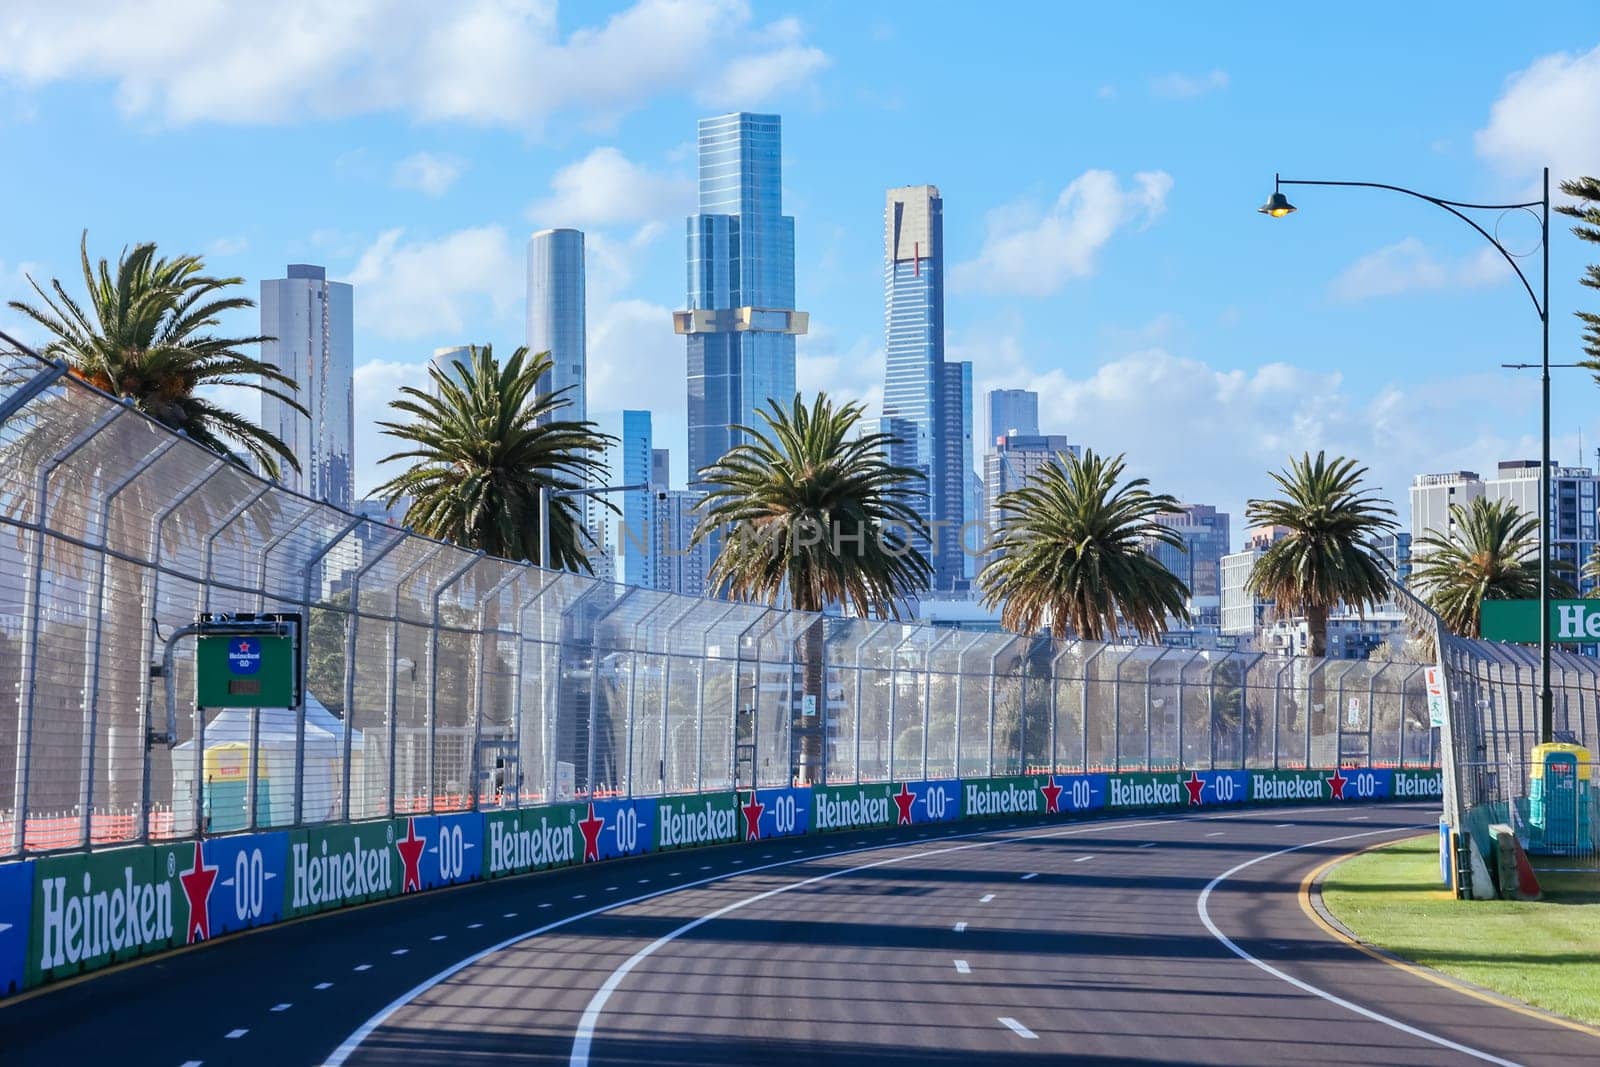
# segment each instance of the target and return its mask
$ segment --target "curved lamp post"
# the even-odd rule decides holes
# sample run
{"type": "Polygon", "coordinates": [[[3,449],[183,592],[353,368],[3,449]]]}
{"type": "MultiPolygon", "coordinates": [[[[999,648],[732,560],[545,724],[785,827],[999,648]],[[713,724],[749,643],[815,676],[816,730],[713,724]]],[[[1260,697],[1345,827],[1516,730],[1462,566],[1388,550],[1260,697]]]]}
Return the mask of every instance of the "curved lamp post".
{"type": "Polygon", "coordinates": [[[1274,192],[1257,211],[1273,218],[1282,218],[1298,210],[1281,191],[1287,185],[1369,188],[1398,192],[1440,207],[1468,224],[1489,242],[1513,269],[1530,297],[1542,326],[1541,390],[1541,465],[1539,507],[1540,551],[1539,580],[1539,623],[1541,742],[1553,741],[1553,696],[1550,681],[1551,649],[1549,626],[1550,606],[1549,583],[1551,555],[1550,506],[1551,485],[1549,319],[1549,167],[1543,169],[1542,199],[1536,201],[1502,204],[1476,204],[1443,199],[1395,185],[1372,182],[1283,179],[1276,174],[1274,192]],[[1514,256],[1491,233],[1462,211],[1502,211],[1519,209],[1538,210],[1541,232],[1542,276],[1541,294],[1536,294],[1531,283],[1514,256]]]}

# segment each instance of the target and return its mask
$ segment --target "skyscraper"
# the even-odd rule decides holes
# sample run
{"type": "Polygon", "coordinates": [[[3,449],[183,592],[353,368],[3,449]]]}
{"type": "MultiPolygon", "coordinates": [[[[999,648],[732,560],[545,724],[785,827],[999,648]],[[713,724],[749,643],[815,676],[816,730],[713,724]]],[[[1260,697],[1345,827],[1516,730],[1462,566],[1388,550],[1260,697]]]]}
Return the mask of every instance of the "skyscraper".
{"type": "Polygon", "coordinates": [[[663,490],[670,487],[670,451],[665,448],[652,448],[651,472],[650,481],[653,486],[663,490]]]}
{"type": "MultiPolygon", "coordinates": [[[[649,488],[626,491],[623,495],[623,515],[618,537],[618,556],[622,567],[621,578],[626,584],[650,588],[654,587],[652,541],[654,493],[649,488]]],[[[646,410],[624,410],[621,450],[623,485],[648,485],[653,483],[653,437],[651,412],[646,410]]]]}
{"type": "Polygon", "coordinates": [[[1194,625],[1218,625],[1220,621],[1221,599],[1221,564],[1230,547],[1230,516],[1209,505],[1184,504],[1176,514],[1157,515],[1153,521],[1176,532],[1181,539],[1182,548],[1160,542],[1150,541],[1147,552],[1184,582],[1190,593],[1188,608],[1194,625]]]}
{"type": "Polygon", "coordinates": [[[293,378],[299,387],[294,396],[309,413],[304,414],[270,396],[262,396],[261,426],[279,437],[299,460],[300,472],[281,462],[281,481],[289,488],[347,510],[353,507],[353,289],[348,283],[328,282],[323,266],[291,263],[286,278],[261,282],[260,310],[261,334],[275,339],[262,344],[259,358],[293,378]]]}
{"type": "Polygon", "coordinates": [[[966,518],[972,475],[972,442],[971,364],[945,363],[942,198],[936,186],[920,185],[889,189],[885,198],[885,377],[882,430],[899,440],[890,449],[891,462],[920,471],[926,479],[922,516],[929,525],[930,537],[913,539],[929,556],[934,568],[932,588],[947,591],[963,587],[969,572],[960,546],[960,528],[966,518]]]}
{"type": "Polygon", "coordinates": [[[735,113],[699,121],[699,212],[687,219],[687,310],[674,313],[674,330],[687,339],[689,481],[693,485],[699,470],[719,459],[741,436],[730,428],[735,424],[760,425],[755,413],[771,398],[787,405],[796,393],[795,337],[807,331],[807,314],[795,310],[794,219],[781,213],[781,121],[778,115],[735,113]]]}
{"type": "Polygon", "coordinates": [[[1013,434],[1025,436],[1033,436],[1039,434],[1038,407],[1038,393],[1030,390],[1018,389],[996,389],[988,392],[986,437],[985,448],[992,448],[998,437],[1013,434]]]}
{"type": "Polygon", "coordinates": [[[698,507],[705,498],[705,493],[692,490],[667,490],[654,501],[655,519],[652,537],[654,587],[659,590],[694,596],[706,595],[708,577],[714,557],[713,547],[709,539],[690,545],[700,516],[698,507]]]}
{"type": "Polygon", "coordinates": [[[586,380],[585,258],[584,233],[574,229],[545,229],[532,234],[527,245],[527,346],[530,354],[549,352],[554,367],[538,386],[541,394],[567,389],[564,397],[569,403],[549,417],[558,420],[587,420],[586,380]]]}
{"type": "MultiPolygon", "coordinates": [[[[455,368],[458,366],[469,365],[472,358],[472,346],[464,345],[436,347],[430,361],[431,367],[452,379],[458,379],[459,375],[455,368]]],[[[429,391],[433,390],[431,374],[429,380],[429,391]]]]}
{"type": "Polygon", "coordinates": [[[1003,527],[1008,516],[999,506],[999,498],[1004,494],[1022,488],[1029,480],[1052,464],[1058,464],[1060,454],[1078,455],[1079,447],[1069,444],[1066,435],[1010,435],[999,438],[985,457],[984,478],[986,539],[993,539],[1003,527]]]}

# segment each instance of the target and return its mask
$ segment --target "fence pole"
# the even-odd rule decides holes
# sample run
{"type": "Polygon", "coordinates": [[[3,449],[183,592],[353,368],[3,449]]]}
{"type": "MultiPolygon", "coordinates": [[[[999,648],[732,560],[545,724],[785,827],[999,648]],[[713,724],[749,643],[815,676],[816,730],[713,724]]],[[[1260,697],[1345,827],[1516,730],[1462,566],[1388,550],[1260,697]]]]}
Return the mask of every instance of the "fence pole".
{"type": "Polygon", "coordinates": [[[485,556],[479,551],[472,553],[434,589],[429,636],[429,684],[425,695],[426,735],[426,786],[429,812],[437,811],[436,786],[437,707],[439,643],[441,605],[444,594],[485,556]]]}
{"type": "MultiPolygon", "coordinates": [[[[318,571],[329,553],[367,519],[328,509],[333,514],[344,520],[335,536],[325,542],[304,565],[302,606],[308,632],[311,613],[313,583],[317,580],[318,571]]],[[[294,827],[304,825],[305,743],[305,712],[303,706],[295,716],[295,736],[294,827]]]]}
{"type": "Polygon", "coordinates": [[[13,828],[13,852],[18,856],[26,852],[25,828],[28,821],[28,799],[31,765],[31,745],[36,697],[39,632],[41,627],[43,573],[49,516],[49,483],[55,471],[90,441],[124,410],[121,406],[110,406],[97,419],[71,439],[40,469],[35,482],[35,498],[38,502],[32,564],[26,573],[22,622],[23,644],[18,674],[20,681],[18,726],[14,789],[16,816],[13,828]]]}

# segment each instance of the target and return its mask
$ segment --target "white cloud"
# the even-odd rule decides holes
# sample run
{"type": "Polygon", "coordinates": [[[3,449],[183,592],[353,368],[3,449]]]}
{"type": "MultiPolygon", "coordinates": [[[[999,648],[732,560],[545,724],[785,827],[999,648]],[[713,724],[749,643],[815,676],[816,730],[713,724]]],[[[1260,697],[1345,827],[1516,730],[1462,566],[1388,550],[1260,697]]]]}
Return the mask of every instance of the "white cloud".
{"type": "Polygon", "coordinates": [[[687,177],[659,174],[631,161],[614,147],[595,148],[586,157],[557,171],[550,182],[553,195],[530,206],[527,216],[544,226],[591,226],[659,219],[665,216],[686,214],[693,209],[695,184],[687,177]]]}
{"type": "Polygon", "coordinates": [[[1049,209],[1042,212],[1025,204],[1014,204],[991,212],[987,221],[985,242],[977,259],[953,267],[950,281],[958,289],[1002,291],[1047,296],[1072,279],[1094,274],[1098,253],[1118,230],[1131,225],[1147,225],[1162,213],[1174,180],[1164,171],[1138,172],[1125,190],[1111,171],[1088,170],[1069,184],[1049,209]]]}
{"type": "Polygon", "coordinates": [[[785,19],[771,25],[760,37],[762,50],[753,54],[737,55],[720,66],[717,77],[698,91],[697,97],[707,105],[749,108],[805,87],[831,62],[821,50],[803,43],[803,30],[797,19],[785,19]]]}
{"type": "Polygon", "coordinates": [[[1227,88],[1230,78],[1225,70],[1214,69],[1204,75],[1192,75],[1176,72],[1165,74],[1151,79],[1150,88],[1152,95],[1165,99],[1190,99],[1227,88]]]}
{"type": "Polygon", "coordinates": [[[1475,134],[1476,151],[1503,171],[1525,179],[1536,178],[1540,168],[1549,165],[1556,180],[1600,172],[1600,45],[1582,54],[1560,52],[1540,57],[1525,69],[1509,77],[1502,92],[1491,107],[1487,125],[1475,134]]]}
{"type": "Polygon", "coordinates": [[[1117,98],[1118,92],[1115,86],[1110,84],[1105,84],[1098,87],[1095,94],[1097,99],[1104,100],[1112,100],[1117,98]]]}
{"type": "Polygon", "coordinates": [[[49,0],[14,0],[0,9],[0,72],[28,88],[69,81],[110,82],[123,113],[175,125],[204,121],[270,123],[383,111],[434,121],[451,120],[531,128],[564,111],[609,121],[665,91],[743,104],[800,87],[827,63],[825,55],[803,42],[800,25],[790,20],[758,25],[746,0],[640,0],[602,22],[561,32],[554,0],[470,0],[449,4],[424,4],[409,0],[357,0],[331,5],[311,0],[282,0],[269,4],[238,0],[173,5],[165,0],[92,0],[66,5],[49,0]]]}
{"type": "Polygon", "coordinates": [[[1335,299],[1350,302],[1414,292],[1450,289],[1459,290],[1498,284],[1511,276],[1510,268],[1493,248],[1486,248],[1459,260],[1445,260],[1436,256],[1416,237],[1408,237],[1356,260],[1330,283],[1330,293],[1335,299]]]}
{"type": "Polygon", "coordinates": [[[588,316],[587,371],[588,406],[591,413],[619,411],[623,409],[648,409],[667,419],[686,419],[686,349],[683,339],[673,332],[671,309],[639,299],[623,299],[591,311],[588,316]]]}
{"type": "Polygon", "coordinates": [[[882,410],[884,355],[881,342],[863,335],[847,343],[826,324],[813,319],[811,331],[797,340],[797,388],[808,400],[820,391],[826,391],[836,403],[858,401],[864,404],[870,429],[874,429],[882,410]]]}
{"type": "Polygon", "coordinates": [[[441,197],[450,188],[465,169],[465,162],[453,157],[436,155],[422,150],[398,162],[393,169],[392,182],[398,188],[416,190],[430,197],[441,197]]]}
{"type": "Polygon", "coordinates": [[[494,338],[491,326],[510,322],[521,305],[525,286],[524,258],[501,226],[483,226],[456,231],[438,238],[406,241],[403,228],[386,231],[362,253],[347,279],[356,287],[355,310],[358,326],[386,338],[411,339],[447,332],[477,344],[494,338]]]}
{"type": "Polygon", "coordinates": [[[249,243],[247,238],[240,235],[217,238],[208,245],[206,251],[207,256],[226,257],[240,254],[248,249],[249,243]]]}
{"type": "Polygon", "coordinates": [[[1221,369],[1156,347],[1133,352],[1103,364],[1089,378],[1074,378],[1057,369],[1043,374],[1009,373],[977,384],[978,391],[1004,386],[1039,390],[1042,431],[1067,434],[1071,441],[1106,453],[1126,452],[1131,473],[1149,477],[1158,491],[1174,492],[1187,501],[1216,504],[1231,513],[1235,535],[1244,528],[1243,502],[1272,490],[1267,471],[1280,469],[1291,455],[1322,449],[1349,456],[1370,467],[1369,481],[1393,501],[1404,522],[1411,478],[1418,473],[1458,469],[1491,469],[1496,461],[1538,448],[1531,438],[1505,433],[1505,426],[1532,425],[1537,401],[1533,379],[1509,381],[1496,374],[1462,375],[1409,385],[1381,384],[1369,395],[1355,395],[1340,374],[1277,362],[1246,370],[1221,369]]]}
{"type": "Polygon", "coordinates": [[[420,387],[428,376],[424,365],[391,361],[373,360],[356,367],[354,373],[355,481],[358,496],[368,495],[373,487],[387,480],[404,469],[404,462],[379,465],[380,458],[401,450],[402,442],[383,434],[376,424],[380,420],[407,421],[407,417],[391,410],[388,404],[399,397],[402,386],[420,387]]]}

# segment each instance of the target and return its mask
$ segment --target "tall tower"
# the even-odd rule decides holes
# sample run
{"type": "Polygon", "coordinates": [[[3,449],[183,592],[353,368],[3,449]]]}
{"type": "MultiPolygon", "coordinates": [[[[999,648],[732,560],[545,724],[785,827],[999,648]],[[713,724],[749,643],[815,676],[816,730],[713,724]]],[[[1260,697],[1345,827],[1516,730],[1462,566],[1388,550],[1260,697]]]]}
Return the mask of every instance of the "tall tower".
{"type": "Polygon", "coordinates": [[[649,410],[625,410],[622,414],[622,476],[624,485],[646,485],[645,489],[632,489],[622,494],[623,515],[618,535],[618,553],[623,566],[622,579],[626,584],[654,588],[652,545],[654,518],[653,468],[654,460],[652,414],[649,410]]]}
{"type": "Polygon", "coordinates": [[[915,539],[934,565],[933,588],[948,591],[964,587],[967,575],[960,544],[960,528],[966,516],[971,474],[971,365],[945,363],[944,270],[941,193],[935,185],[918,185],[889,189],[886,195],[885,230],[885,374],[882,429],[900,440],[889,456],[894,463],[921,471],[926,480],[921,514],[930,527],[931,537],[915,539]]]}
{"type": "Polygon", "coordinates": [[[293,378],[299,386],[294,398],[310,413],[304,416],[271,396],[262,396],[261,425],[281,439],[297,457],[301,471],[281,464],[282,483],[294,490],[349,511],[353,506],[353,289],[348,283],[328,282],[323,266],[291,263],[284,279],[262,280],[260,302],[261,334],[276,339],[262,344],[259,358],[293,378]]]}
{"type": "Polygon", "coordinates": [[[562,421],[587,420],[586,382],[585,260],[584,233],[574,229],[545,229],[531,235],[527,249],[527,346],[530,354],[549,352],[554,368],[539,384],[540,394],[566,389],[566,405],[550,417],[562,421]]]}
{"type": "Polygon", "coordinates": [[[699,170],[699,212],[687,219],[687,310],[674,313],[674,330],[687,338],[688,483],[694,485],[701,469],[717,460],[742,437],[731,426],[760,424],[756,414],[771,398],[788,405],[796,392],[795,337],[807,331],[807,314],[795,310],[794,219],[781,213],[781,117],[741,112],[700,120],[698,130],[699,170]]]}

